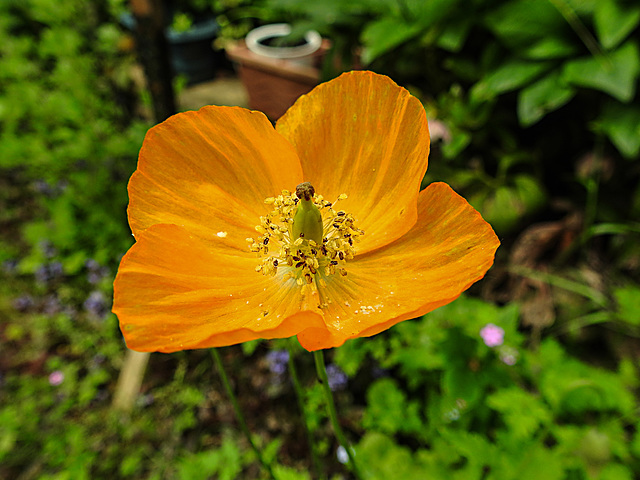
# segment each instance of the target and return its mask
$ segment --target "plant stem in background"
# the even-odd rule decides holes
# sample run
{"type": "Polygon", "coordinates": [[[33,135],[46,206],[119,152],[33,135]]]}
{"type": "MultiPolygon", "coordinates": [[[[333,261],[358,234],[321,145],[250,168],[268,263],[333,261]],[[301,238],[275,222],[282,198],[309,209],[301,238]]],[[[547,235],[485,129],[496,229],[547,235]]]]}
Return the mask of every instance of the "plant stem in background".
{"type": "Polygon", "coordinates": [[[606,296],[601,292],[585,284],[579,283],[569,279],[556,275],[521,266],[509,266],[508,271],[514,274],[546,283],[583,296],[587,298],[600,307],[605,308],[609,305],[606,296]]]}
{"type": "Polygon", "coordinates": [[[557,9],[594,57],[599,59],[602,61],[608,61],[599,44],[570,5],[565,0],[549,0],[552,5],[557,9]]]}
{"type": "Polygon", "coordinates": [[[349,464],[353,473],[358,480],[362,479],[363,477],[358,469],[353,451],[346,438],[338,420],[333,394],[329,385],[327,373],[323,354],[323,350],[317,350],[313,352],[318,377],[323,389],[329,415],[337,440],[345,449],[348,455],[349,460],[349,464]]]}
{"type": "Polygon", "coordinates": [[[232,404],[238,421],[242,430],[261,465],[269,475],[271,479],[276,480],[276,479],[270,465],[266,461],[253,440],[238,401],[231,386],[220,356],[216,348],[212,348],[212,354],[218,368],[223,385],[232,404]]]}
{"type": "Polygon", "coordinates": [[[139,352],[127,349],[124,363],[119,376],[112,404],[114,408],[127,412],[131,411],[139,394],[142,382],[150,354],[147,352],[139,352]]]}
{"type": "Polygon", "coordinates": [[[143,67],[148,85],[148,90],[151,96],[155,122],[160,123],[176,112],[175,101],[172,83],[172,75],[167,42],[164,32],[164,13],[163,3],[159,0],[130,0],[131,10],[136,20],[136,28],[135,33],[139,60],[143,67]]]}
{"type": "Polygon", "coordinates": [[[304,397],[304,393],[299,380],[294,360],[294,350],[289,343],[288,346],[289,357],[288,361],[289,371],[296,395],[299,408],[303,418],[303,424],[309,447],[311,451],[314,471],[317,478],[321,479],[325,478],[322,472],[322,469],[315,442],[309,425],[307,412],[305,406],[304,397]]]}

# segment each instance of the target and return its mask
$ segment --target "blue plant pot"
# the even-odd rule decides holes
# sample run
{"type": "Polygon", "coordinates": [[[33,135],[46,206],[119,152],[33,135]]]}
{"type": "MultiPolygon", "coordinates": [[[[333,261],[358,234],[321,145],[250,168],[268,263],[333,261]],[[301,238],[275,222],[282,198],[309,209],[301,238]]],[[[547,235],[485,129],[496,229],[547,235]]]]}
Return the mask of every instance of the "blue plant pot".
{"type": "MultiPolygon", "coordinates": [[[[191,28],[183,32],[178,32],[170,27],[165,28],[165,34],[169,47],[172,68],[175,75],[186,75],[188,85],[194,84],[213,79],[219,67],[224,61],[224,55],[213,50],[212,44],[218,33],[219,26],[214,18],[205,18],[200,20],[195,20],[191,28]]],[[[134,31],[136,26],[135,16],[127,13],[122,15],[120,19],[122,25],[130,31],[134,31]]]]}
{"type": "Polygon", "coordinates": [[[219,26],[214,18],[201,21],[195,21],[191,28],[184,32],[177,32],[169,27],[166,31],[166,35],[170,48],[172,66],[176,74],[184,74],[187,78],[189,85],[209,80],[214,77],[221,60],[213,49],[212,43],[219,31],[219,26]]]}

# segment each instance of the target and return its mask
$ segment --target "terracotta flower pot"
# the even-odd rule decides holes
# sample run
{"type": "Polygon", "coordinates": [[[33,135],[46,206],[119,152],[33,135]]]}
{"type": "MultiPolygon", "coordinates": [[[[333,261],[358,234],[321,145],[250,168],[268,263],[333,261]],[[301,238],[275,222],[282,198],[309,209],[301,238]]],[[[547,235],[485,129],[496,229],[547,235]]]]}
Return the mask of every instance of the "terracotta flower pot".
{"type": "Polygon", "coordinates": [[[269,47],[262,40],[286,35],[291,29],[287,24],[274,24],[259,28],[249,33],[245,40],[227,47],[227,55],[237,66],[240,77],[248,93],[250,108],[264,112],[272,120],[277,120],[295,101],[301,95],[307,93],[320,82],[320,65],[323,57],[330,47],[330,41],[320,38],[316,32],[308,33],[303,44],[290,47],[269,47]]]}

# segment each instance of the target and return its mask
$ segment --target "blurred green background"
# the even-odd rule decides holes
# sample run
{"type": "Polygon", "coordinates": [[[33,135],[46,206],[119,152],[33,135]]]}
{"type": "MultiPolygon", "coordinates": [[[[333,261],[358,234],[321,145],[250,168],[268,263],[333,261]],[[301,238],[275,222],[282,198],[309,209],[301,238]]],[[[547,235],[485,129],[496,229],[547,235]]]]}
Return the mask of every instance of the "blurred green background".
{"type": "MultiPolygon", "coordinates": [[[[356,66],[388,75],[423,101],[430,121],[433,148],[424,184],[443,179],[469,200],[494,227],[502,242],[494,268],[468,294],[424,317],[401,324],[373,338],[355,340],[327,353],[339,412],[367,479],[474,479],[629,480],[640,477],[640,415],[638,408],[640,341],[640,143],[640,4],[623,0],[178,0],[151,4],[163,9],[172,33],[189,31],[203,18],[216,21],[216,39],[208,41],[210,60],[218,62],[205,80],[180,73],[171,80],[178,100],[206,85],[237,80],[236,72],[222,51],[254,27],[271,22],[290,22],[298,33],[313,28],[333,43],[320,70],[324,81],[356,66]],[[504,334],[498,343],[480,332],[490,323],[504,334]]],[[[140,73],[144,59],[126,0],[1,0],[0,19],[0,479],[144,478],[149,479],[262,478],[259,466],[239,429],[208,350],[153,356],[131,411],[111,407],[126,350],[111,308],[112,284],[120,258],[133,242],[126,220],[127,184],[146,130],[154,123],[154,101],[140,73]]],[[[289,377],[285,349],[290,348],[304,387],[309,423],[329,478],[349,478],[328,424],[311,359],[290,339],[220,349],[250,426],[280,479],[312,479],[312,460],[289,377]]]]}

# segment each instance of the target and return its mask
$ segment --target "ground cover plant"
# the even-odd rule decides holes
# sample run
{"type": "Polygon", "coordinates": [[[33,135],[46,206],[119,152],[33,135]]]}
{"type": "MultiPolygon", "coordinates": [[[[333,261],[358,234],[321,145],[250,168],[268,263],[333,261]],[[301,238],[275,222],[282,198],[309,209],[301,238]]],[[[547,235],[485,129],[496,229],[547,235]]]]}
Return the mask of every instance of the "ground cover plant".
{"type": "MultiPolygon", "coordinates": [[[[634,479],[640,469],[640,418],[637,401],[640,276],[640,206],[637,84],[640,11],[632,1],[584,1],[363,2],[323,2],[314,18],[317,28],[357,55],[370,69],[389,75],[423,101],[430,123],[432,151],[424,186],[440,179],[454,186],[493,225],[502,243],[494,266],[479,284],[450,304],[370,338],[356,338],[325,352],[328,377],[342,429],[353,448],[362,478],[559,479],[634,479]],[[331,15],[340,17],[344,29],[329,29],[331,15]]],[[[133,242],[126,220],[127,185],[149,122],[142,113],[148,95],[134,90],[129,72],[136,54],[118,21],[124,1],[5,1],[0,4],[0,452],[0,477],[57,479],[106,478],[269,478],[242,432],[213,353],[207,349],[152,355],[139,393],[129,413],[112,407],[126,350],[116,317],[111,313],[112,285],[120,259],[133,242]]],[[[257,340],[217,350],[256,445],[277,479],[352,478],[349,457],[335,437],[311,355],[295,339],[257,340]]],[[[224,14],[233,19],[233,8],[224,2],[224,14]]]]}

